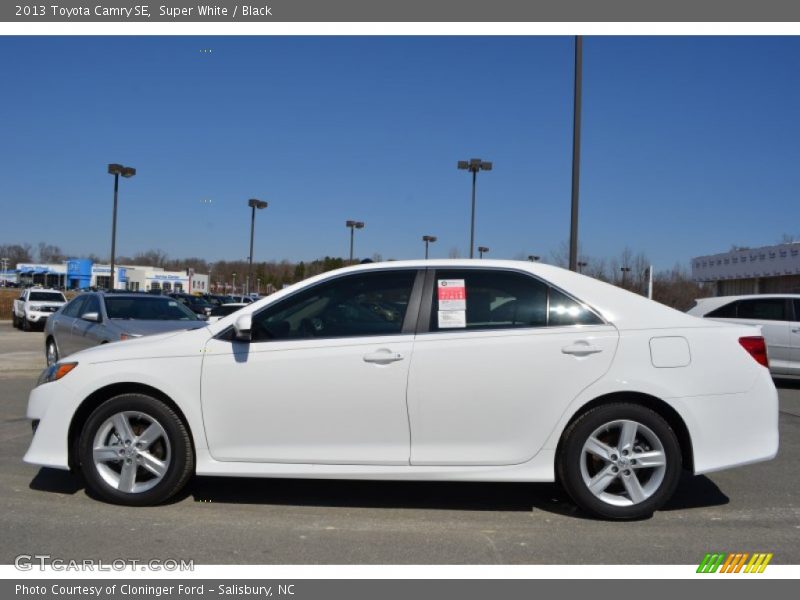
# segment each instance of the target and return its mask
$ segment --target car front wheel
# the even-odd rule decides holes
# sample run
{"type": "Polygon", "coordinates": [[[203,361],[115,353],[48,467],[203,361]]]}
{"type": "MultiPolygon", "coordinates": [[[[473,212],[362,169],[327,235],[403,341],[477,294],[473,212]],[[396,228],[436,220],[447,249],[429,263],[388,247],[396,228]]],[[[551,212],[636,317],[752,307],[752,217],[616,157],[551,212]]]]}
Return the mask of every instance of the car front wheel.
{"type": "Polygon", "coordinates": [[[182,420],[169,406],[150,396],[139,394],[124,394],[108,400],[95,409],[84,425],[79,442],[79,454],[82,470],[88,489],[99,497],[112,503],[134,506],[145,506],[161,503],[173,497],[185,486],[194,471],[194,459],[190,436],[182,420]]]}
{"type": "Polygon", "coordinates": [[[636,404],[616,403],[598,407],[588,411],[571,424],[565,432],[557,462],[559,480],[575,503],[589,514],[609,519],[635,519],[648,517],[671,497],[678,484],[681,468],[681,453],[677,437],[667,422],[653,410],[636,404]]]}

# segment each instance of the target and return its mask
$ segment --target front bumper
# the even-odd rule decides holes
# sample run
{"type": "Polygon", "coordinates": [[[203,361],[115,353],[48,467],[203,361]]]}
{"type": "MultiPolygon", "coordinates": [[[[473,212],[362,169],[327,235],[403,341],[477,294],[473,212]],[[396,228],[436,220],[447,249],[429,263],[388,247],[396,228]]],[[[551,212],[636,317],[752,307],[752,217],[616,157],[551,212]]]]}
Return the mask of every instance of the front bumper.
{"type": "Polygon", "coordinates": [[[68,386],[62,380],[38,386],[31,391],[28,403],[27,418],[32,420],[36,425],[31,443],[23,459],[26,463],[60,469],[69,470],[68,436],[70,423],[78,404],[68,386]]]}

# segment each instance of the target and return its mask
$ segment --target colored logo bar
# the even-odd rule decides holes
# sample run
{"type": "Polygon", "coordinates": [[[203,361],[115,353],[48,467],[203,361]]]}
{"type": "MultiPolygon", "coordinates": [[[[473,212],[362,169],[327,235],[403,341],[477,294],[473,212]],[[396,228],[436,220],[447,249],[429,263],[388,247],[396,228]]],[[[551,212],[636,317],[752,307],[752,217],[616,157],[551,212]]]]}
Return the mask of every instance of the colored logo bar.
{"type": "Polygon", "coordinates": [[[769,563],[773,557],[773,553],[752,553],[739,552],[735,553],[707,553],[697,568],[697,573],[748,573],[752,574],[759,573],[763,573],[769,563]]]}

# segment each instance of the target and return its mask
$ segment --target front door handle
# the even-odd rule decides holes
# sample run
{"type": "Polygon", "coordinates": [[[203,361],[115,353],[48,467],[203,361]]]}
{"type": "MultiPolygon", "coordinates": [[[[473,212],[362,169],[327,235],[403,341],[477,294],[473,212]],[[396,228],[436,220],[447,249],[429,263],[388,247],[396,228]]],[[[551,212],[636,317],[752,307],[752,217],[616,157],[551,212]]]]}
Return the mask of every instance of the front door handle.
{"type": "Polygon", "coordinates": [[[587,342],[575,342],[577,343],[566,346],[561,349],[562,353],[578,356],[585,356],[597,353],[602,352],[602,348],[592,345],[587,342]]]}
{"type": "Polygon", "coordinates": [[[800,328],[793,328],[792,331],[794,333],[800,333],[800,328]]]}
{"type": "Polygon", "coordinates": [[[364,362],[380,364],[387,364],[405,359],[402,354],[385,349],[381,349],[375,352],[367,354],[363,356],[364,362]]]}

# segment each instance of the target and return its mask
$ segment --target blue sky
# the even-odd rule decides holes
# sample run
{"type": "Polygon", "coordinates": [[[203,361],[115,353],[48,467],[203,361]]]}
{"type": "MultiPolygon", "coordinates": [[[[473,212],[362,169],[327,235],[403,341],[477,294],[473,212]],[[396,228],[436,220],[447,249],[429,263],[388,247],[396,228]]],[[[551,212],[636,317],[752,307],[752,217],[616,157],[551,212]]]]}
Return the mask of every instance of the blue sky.
{"type": "MultiPolygon", "coordinates": [[[[117,251],[121,256],[159,247],[172,257],[200,256],[210,260],[246,258],[249,238],[248,197],[259,197],[271,205],[256,218],[256,260],[296,260],[348,253],[347,219],[364,219],[367,228],[357,233],[356,255],[401,258],[421,257],[423,233],[439,236],[431,255],[445,257],[452,248],[468,253],[470,176],[456,169],[456,161],[478,156],[494,162],[493,172],[479,174],[477,243],[491,247],[491,257],[510,258],[523,253],[548,256],[568,238],[571,164],[573,39],[565,37],[60,37],[0,37],[2,128],[0,147],[0,243],[49,242],[72,254],[109,254],[112,188],[107,162],[136,166],[139,175],[121,182],[117,251]]],[[[757,246],[777,242],[783,233],[800,234],[800,38],[721,37],[717,38],[585,38],[581,243],[586,254],[599,257],[617,256],[625,246],[646,253],[657,267],[666,268],[697,255],[727,250],[733,244],[757,246]]]]}

